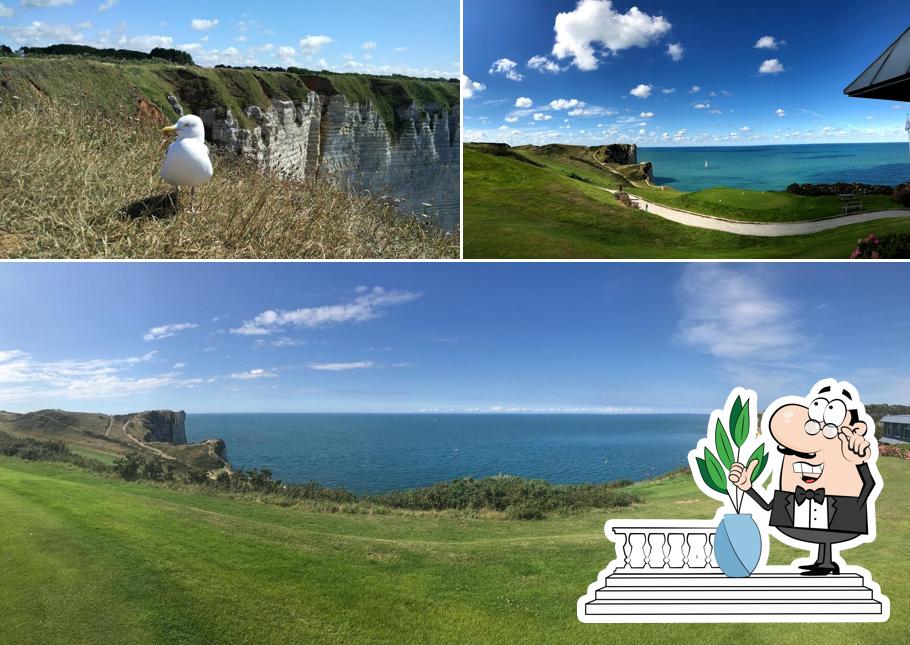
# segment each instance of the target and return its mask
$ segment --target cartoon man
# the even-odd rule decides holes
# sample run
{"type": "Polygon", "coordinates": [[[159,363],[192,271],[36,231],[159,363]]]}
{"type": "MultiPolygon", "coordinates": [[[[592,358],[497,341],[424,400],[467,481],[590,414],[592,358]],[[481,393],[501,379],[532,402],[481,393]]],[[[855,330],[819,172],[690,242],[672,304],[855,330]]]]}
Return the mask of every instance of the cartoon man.
{"type": "Polygon", "coordinates": [[[802,566],[803,575],[814,576],[837,575],[840,570],[832,555],[832,545],[846,542],[870,533],[869,512],[872,505],[872,525],[874,529],[874,498],[870,503],[870,496],[881,480],[873,465],[877,450],[873,430],[868,440],[866,435],[874,426],[852,385],[828,379],[817,384],[806,398],[788,397],[775,401],[766,411],[762,420],[763,435],[773,438],[782,457],[778,488],[769,503],[752,485],[751,476],[758,462],[753,460],[747,467],[737,462],[731,468],[729,479],[736,487],[745,492],[763,509],[770,512],[769,524],[794,540],[819,546],[815,564],[802,566]]]}

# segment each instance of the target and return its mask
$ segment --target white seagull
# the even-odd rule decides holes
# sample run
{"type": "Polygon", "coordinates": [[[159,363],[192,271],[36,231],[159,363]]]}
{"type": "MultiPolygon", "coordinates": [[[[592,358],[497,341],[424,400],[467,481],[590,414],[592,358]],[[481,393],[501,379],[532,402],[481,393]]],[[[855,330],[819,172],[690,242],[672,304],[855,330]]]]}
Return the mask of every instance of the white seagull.
{"type": "Polygon", "coordinates": [[[208,182],[213,177],[213,169],[205,139],[204,123],[197,115],[187,115],[180,118],[175,125],[163,128],[163,133],[177,132],[177,140],[169,146],[160,174],[163,180],[177,187],[186,186],[191,188],[191,212],[195,212],[193,205],[196,188],[208,182]]]}

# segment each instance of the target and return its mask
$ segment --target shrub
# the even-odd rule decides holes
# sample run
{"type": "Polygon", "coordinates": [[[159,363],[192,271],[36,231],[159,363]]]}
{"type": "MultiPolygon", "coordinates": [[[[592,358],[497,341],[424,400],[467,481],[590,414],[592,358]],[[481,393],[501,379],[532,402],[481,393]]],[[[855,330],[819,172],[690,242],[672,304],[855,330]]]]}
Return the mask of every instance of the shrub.
{"type": "Polygon", "coordinates": [[[857,246],[849,258],[854,259],[910,259],[910,234],[903,233],[887,234],[880,239],[871,233],[867,238],[857,240],[857,246]]]}
{"type": "Polygon", "coordinates": [[[892,194],[893,199],[902,205],[906,206],[910,206],[910,182],[902,184],[895,188],[892,194]]]}
{"type": "Polygon", "coordinates": [[[510,506],[506,510],[506,514],[509,519],[518,520],[539,520],[545,518],[545,513],[539,504],[532,502],[525,502],[510,506]]]}

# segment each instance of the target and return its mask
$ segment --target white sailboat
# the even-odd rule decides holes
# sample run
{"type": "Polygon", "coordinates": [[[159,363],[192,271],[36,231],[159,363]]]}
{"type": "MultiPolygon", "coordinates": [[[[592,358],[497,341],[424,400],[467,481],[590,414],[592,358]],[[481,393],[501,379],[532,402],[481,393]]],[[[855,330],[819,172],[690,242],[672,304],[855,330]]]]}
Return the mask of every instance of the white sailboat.
{"type": "MultiPolygon", "coordinates": [[[[709,167],[709,165],[707,160],[705,160],[705,164],[704,167],[707,168],[709,167]]],[[[910,123],[910,120],[908,120],[908,123],[910,123]]]]}

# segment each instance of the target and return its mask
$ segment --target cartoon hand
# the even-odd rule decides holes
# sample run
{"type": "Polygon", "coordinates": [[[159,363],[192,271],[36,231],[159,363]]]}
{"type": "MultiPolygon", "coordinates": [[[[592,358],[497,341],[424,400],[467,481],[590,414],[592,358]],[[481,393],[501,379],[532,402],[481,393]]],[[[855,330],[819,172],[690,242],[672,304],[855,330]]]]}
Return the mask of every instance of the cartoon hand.
{"type": "Polygon", "coordinates": [[[867,462],[871,456],[871,451],[870,444],[863,435],[855,432],[850,428],[841,428],[838,436],[840,441],[843,454],[847,461],[853,464],[859,464],[867,462]]]}
{"type": "Polygon", "coordinates": [[[731,467],[729,476],[729,480],[738,488],[743,491],[747,491],[752,488],[752,483],[751,476],[758,464],[758,460],[753,460],[747,469],[741,463],[734,463],[731,467]]]}

